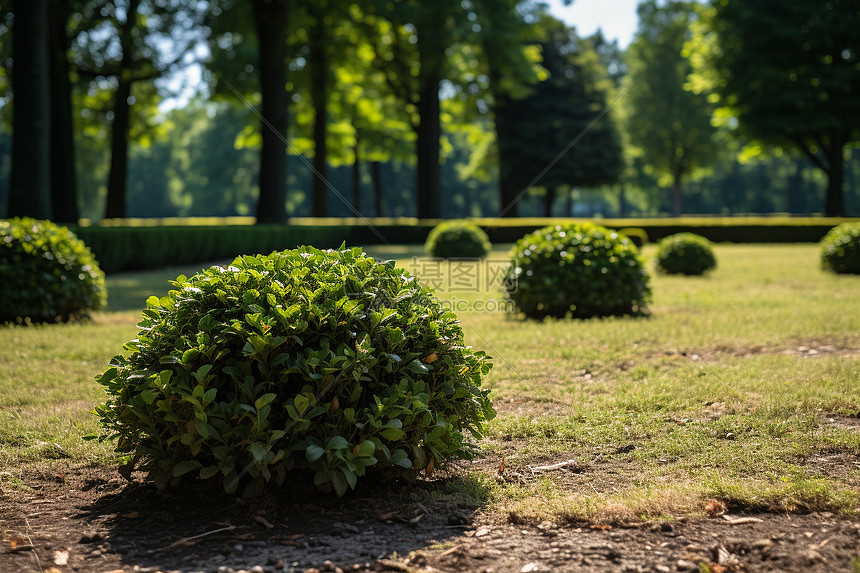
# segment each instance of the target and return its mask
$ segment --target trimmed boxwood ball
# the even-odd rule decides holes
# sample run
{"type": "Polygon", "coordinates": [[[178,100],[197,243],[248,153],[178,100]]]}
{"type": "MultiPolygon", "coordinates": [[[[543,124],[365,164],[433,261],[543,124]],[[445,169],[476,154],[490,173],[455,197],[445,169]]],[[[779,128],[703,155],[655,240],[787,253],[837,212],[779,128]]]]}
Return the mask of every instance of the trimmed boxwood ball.
{"type": "Polygon", "coordinates": [[[842,274],[860,274],[860,223],[842,223],[829,231],[821,241],[821,263],[823,269],[842,274]]]}
{"type": "Polygon", "coordinates": [[[511,252],[512,262],[505,275],[506,294],[527,317],[534,318],[571,316],[581,318],[616,315],[644,315],[650,296],[649,276],[638,255],[638,250],[629,238],[619,233],[594,224],[584,223],[548,226],[519,239],[511,252]]]}
{"type": "Polygon", "coordinates": [[[679,233],[664,238],[660,241],[655,258],[655,265],[658,271],[668,274],[701,275],[717,266],[711,242],[704,237],[691,233],[679,233]]]}
{"type": "Polygon", "coordinates": [[[61,322],[86,317],[90,311],[102,309],[106,302],[106,290],[103,273],[89,248],[68,229],[48,221],[29,218],[16,218],[0,221],[0,280],[3,290],[3,296],[0,302],[0,322],[27,323],[61,322]]]}
{"type": "Polygon", "coordinates": [[[98,379],[110,398],[96,409],[105,431],[100,439],[113,439],[125,459],[119,471],[145,470],[160,489],[186,478],[219,479],[230,494],[241,484],[246,494],[255,493],[267,483],[295,483],[311,476],[315,485],[342,495],[363,476],[416,478],[453,459],[475,457],[485,422],[495,415],[488,393],[479,386],[492,365],[487,354],[465,347],[457,319],[413,276],[389,262],[377,262],[357,248],[322,251],[311,247],[237,258],[228,266],[205,269],[191,277],[179,276],[167,296],[148,299],[138,337],[125,345],[126,354],[118,356],[98,379]]]}
{"type": "Polygon", "coordinates": [[[435,258],[478,258],[485,257],[491,251],[491,244],[487,235],[479,225],[467,220],[454,220],[441,223],[431,230],[425,243],[425,252],[435,258]]]}

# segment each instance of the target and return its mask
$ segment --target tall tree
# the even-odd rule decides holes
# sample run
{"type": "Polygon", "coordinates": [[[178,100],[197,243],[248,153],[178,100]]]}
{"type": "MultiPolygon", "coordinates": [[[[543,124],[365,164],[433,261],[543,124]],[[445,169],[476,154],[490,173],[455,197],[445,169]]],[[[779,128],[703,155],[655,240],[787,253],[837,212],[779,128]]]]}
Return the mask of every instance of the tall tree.
{"type": "Polygon", "coordinates": [[[127,199],[126,195],[129,135],[132,124],[132,107],[136,102],[135,85],[150,83],[183,63],[190,63],[192,49],[203,37],[208,30],[201,25],[204,9],[202,4],[178,0],[88,0],[82,3],[80,15],[85,24],[80,27],[72,46],[74,68],[97,87],[108,77],[115,87],[113,100],[109,169],[105,218],[121,218],[127,215],[127,199]]]}
{"type": "Polygon", "coordinates": [[[539,44],[544,37],[544,32],[539,25],[542,7],[519,0],[481,0],[483,26],[480,43],[484,56],[486,75],[490,82],[488,100],[492,111],[496,145],[483,145],[471,164],[479,171],[487,169],[480,166],[489,159],[488,153],[496,152],[492,160],[498,170],[500,217],[514,217],[518,215],[517,201],[524,190],[517,181],[508,176],[507,164],[516,158],[516,150],[498,144],[502,141],[509,141],[517,135],[517,128],[510,120],[517,121],[513,115],[498,112],[510,101],[523,98],[532,93],[530,85],[549,76],[538,64],[541,59],[539,44]]]}
{"type": "Polygon", "coordinates": [[[446,76],[446,52],[459,37],[467,18],[464,9],[464,3],[459,0],[442,0],[420,3],[409,0],[386,1],[378,0],[367,5],[387,24],[369,29],[376,52],[376,67],[383,72],[393,92],[399,96],[415,115],[412,123],[416,136],[416,155],[417,163],[416,178],[417,212],[419,218],[439,218],[441,206],[440,144],[441,132],[439,91],[441,82],[446,76]]]}
{"type": "Polygon", "coordinates": [[[72,90],[68,52],[70,47],[68,24],[72,11],[72,4],[65,0],[52,0],[49,10],[50,40],[51,128],[51,141],[50,146],[51,166],[52,217],[55,222],[77,223],[79,218],[72,104],[72,90]]]}
{"type": "Polygon", "coordinates": [[[829,215],[844,215],[844,159],[846,148],[860,139],[860,54],[860,0],[830,0],[823,2],[760,0],[723,0],[714,4],[713,26],[719,48],[708,61],[720,73],[716,88],[723,97],[723,102],[736,116],[743,133],[766,142],[797,148],[828,176],[825,211],[829,215]]]}
{"type": "Polygon", "coordinates": [[[544,187],[544,215],[549,217],[559,188],[575,186],[594,186],[616,182],[622,168],[622,153],[619,135],[611,115],[607,114],[607,91],[612,87],[590,42],[577,37],[574,31],[548,14],[543,14],[540,22],[546,36],[540,44],[543,57],[542,65],[549,74],[548,78],[535,86],[531,94],[523,98],[498,97],[495,120],[509,128],[498,141],[501,160],[500,175],[504,187],[522,191],[530,187],[544,187]]]}
{"type": "Polygon", "coordinates": [[[290,12],[290,0],[251,0],[258,51],[258,73],[261,98],[261,137],[262,141],[259,178],[260,191],[257,218],[257,223],[284,223],[287,219],[286,207],[287,185],[287,142],[289,97],[285,87],[287,82],[286,43],[290,12]]]}
{"type": "Polygon", "coordinates": [[[713,107],[708,101],[706,93],[695,93],[686,87],[693,67],[683,53],[685,42],[689,39],[691,23],[699,17],[700,5],[695,2],[668,1],[664,4],[649,0],[638,6],[639,28],[628,50],[628,73],[626,80],[627,129],[631,143],[654,170],[670,179],[673,192],[672,215],[679,216],[682,211],[682,182],[699,168],[710,166],[718,153],[714,137],[715,129],[711,123],[713,107]]]}
{"type": "Polygon", "coordinates": [[[8,216],[29,216],[46,219],[52,218],[51,193],[50,129],[51,111],[50,84],[49,30],[45,25],[49,20],[50,0],[16,0],[13,4],[15,18],[13,30],[13,83],[14,97],[13,120],[12,165],[8,212],[8,216]]]}

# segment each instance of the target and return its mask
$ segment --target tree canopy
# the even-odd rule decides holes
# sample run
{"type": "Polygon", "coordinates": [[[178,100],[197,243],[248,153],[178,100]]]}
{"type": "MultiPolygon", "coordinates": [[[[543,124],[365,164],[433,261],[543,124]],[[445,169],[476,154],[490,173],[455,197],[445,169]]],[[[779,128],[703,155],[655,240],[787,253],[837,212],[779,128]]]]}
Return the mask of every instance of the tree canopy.
{"type": "Polygon", "coordinates": [[[717,39],[709,44],[715,49],[703,63],[714,68],[718,74],[715,87],[737,120],[742,134],[767,142],[789,147],[794,146],[825,173],[829,180],[825,210],[828,215],[844,215],[843,183],[845,147],[860,140],[860,25],[860,0],[829,0],[824,2],[761,0],[721,0],[715,3],[711,28],[717,39]]]}

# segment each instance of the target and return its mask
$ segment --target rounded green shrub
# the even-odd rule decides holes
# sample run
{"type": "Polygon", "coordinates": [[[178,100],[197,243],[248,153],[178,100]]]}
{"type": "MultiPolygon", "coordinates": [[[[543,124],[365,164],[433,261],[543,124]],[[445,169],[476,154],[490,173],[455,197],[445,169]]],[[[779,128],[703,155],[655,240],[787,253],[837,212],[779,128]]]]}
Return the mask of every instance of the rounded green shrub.
{"type": "Polygon", "coordinates": [[[491,244],[487,235],[480,226],[470,221],[464,220],[453,220],[441,223],[431,230],[425,243],[425,252],[435,258],[479,258],[484,257],[490,252],[491,244]]]}
{"type": "Polygon", "coordinates": [[[657,252],[655,256],[655,265],[658,271],[668,274],[701,275],[717,266],[711,242],[704,237],[691,233],[678,233],[662,239],[659,243],[657,252]]]}
{"type": "Polygon", "coordinates": [[[110,397],[98,410],[105,432],[100,439],[113,439],[126,460],[120,471],[145,470],[160,488],[185,478],[222,479],[225,491],[233,493],[241,483],[247,494],[270,482],[279,485],[312,476],[314,484],[342,495],[363,476],[414,478],[455,458],[473,458],[486,421],[496,415],[487,394],[479,384],[492,365],[485,353],[465,347],[458,321],[417,279],[391,262],[377,262],[357,248],[322,251],[308,246],[267,255],[238,257],[227,267],[213,267],[188,278],[179,275],[166,297],[148,299],[138,337],[125,345],[126,355],[116,356],[107,370],[97,378],[110,397]]]}
{"type": "Polygon", "coordinates": [[[841,274],[860,274],[860,223],[842,223],[829,231],[821,241],[821,264],[824,269],[841,274]]]}
{"type": "Polygon", "coordinates": [[[505,279],[507,295],[527,317],[535,318],[572,316],[581,318],[616,315],[644,315],[650,296],[649,275],[644,268],[634,244],[626,236],[597,225],[585,223],[548,226],[523,237],[515,245],[511,254],[512,262],[506,273],[505,279]]]}
{"type": "Polygon", "coordinates": [[[0,322],[60,322],[86,317],[90,311],[102,308],[106,302],[104,275],[90,249],[70,231],[49,221],[29,218],[16,218],[0,221],[0,280],[3,290],[3,296],[0,302],[0,322]]]}

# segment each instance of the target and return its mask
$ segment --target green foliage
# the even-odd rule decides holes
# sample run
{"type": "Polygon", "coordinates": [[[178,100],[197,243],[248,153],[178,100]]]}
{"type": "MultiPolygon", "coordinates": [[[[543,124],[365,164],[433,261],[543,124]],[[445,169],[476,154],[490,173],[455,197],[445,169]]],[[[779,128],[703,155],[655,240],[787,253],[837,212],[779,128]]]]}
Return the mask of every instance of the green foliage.
{"type": "Polygon", "coordinates": [[[837,273],[852,274],[860,274],[860,223],[842,223],[831,230],[821,241],[821,263],[823,268],[837,273]]]}
{"type": "Polygon", "coordinates": [[[160,488],[176,482],[185,474],[203,479],[222,478],[225,490],[232,493],[242,481],[249,493],[270,482],[280,485],[301,470],[312,472],[314,483],[342,495],[367,473],[412,479],[452,459],[474,457],[485,422],[495,415],[487,392],[478,386],[491,365],[486,354],[463,346],[463,336],[454,314],[445,310],[432,293],[392,261],[378,263],[359,248],[322,251],[308,246],[267,255],[238,257],[227,268],[213,267],[188,278],[179,275],[167,297],[148,299],[138,338],[125,345],[127,356],[118,356],[97,380],[108,390],[109,400],[97,409],[107,434],[130,460],[121,470],[144,469],[160,488]]]}
{"type": "Polygon", "coordinates": [[[631,143],[644,160],[665,183],[674,185],[673,211],[676,216],[681,212],[680,195],[682,179],[713,164],[718,155],[718,146],[711,120],[713,110],[706,93],[694,93],[687,88],[688,75],[692,72],[692,65],[682,52],[691,24],[698,19],[701,8],[696,2],[670,2],[658,4],[652,0],[638,6],[639,27],[628,53],[629,74],[626,78],[627,92],[625,99],[627,132],[631,143]]]}
{"type": "Polygon", "coordinates": [[[490,251],[491,245],[487,235],[480,226],[470,221],[464,220],[454,220],[441,223],[433,228],[430,232],[425,243],[425,251],[433,257],[442,258],[480,258],[486,256],[490,251]]]}
{"type": "Polygon", "coordinates": [[[857,140],[860,133],[860,78],[857,72],[860,37],[854,32],[860,25],[860,11],[855,1],[820,2],[761,0],[723,0],[713,3],[712,33],[699,41],[704,80],[713,84],[726,109],[721,111],[723,118],[735,118],[742,138],[752,138],[789,149],[794,148],[809,158],[829,178],[826,211],[830,216],[843,214],[843,160],[845,148],[857,140]]]}
{"type": "Polygon", "coordinates": [[[545,35],[539,44],[543,58],[542,65],[550,75],[547,79],[535,85],[527,97],[514,98],[503,95],[497,96],[494,114],[499,127],[498,145],[502,185],[519,191],[530,186],[545,187],[545,215],[549,216],[557,188],[573,184],[580,186],[596,186],[616,182],[623,166],[620,137],[612,115],[606,115],[611,83],[590,41],[577,37],[575,31],[549,15],[542,14],[539,21],[545,35]],[[576,142],[575,152],[567,153],[572,141],[576,142]],[[556,159],[547,166],[551,157],[556,159]]]}
{"type": "Polygon", "coordinates": [[[89,311],[102,308],[106,301],[104,275],[90,249],[69,230],[48,221],[29,218],[16,218],[0,222],[0,279],[4,294],[0,308],[0,322],[56,322],[85,317],[89,311]]]}
{"type": "Polygon", "coordinates": [[[650,296],[649,275],[644,268],[634,244],[625,236],[597,225],[584,223],[578,224],[548,226],[524,237],[516,243],[511,255],[514,260],[506,275],[508,295],[525,315],[532,318],[573,316],[580,317],[619,315],[644,315],[650,296]]]}
{"type": "Polygon", "coordinates": [[[716,267],[716,261],[710,241],[704,237],[693,233],[677,233],[661,240],[655,258],[656,270],[669,274],[700,275],[716,267]]]}

